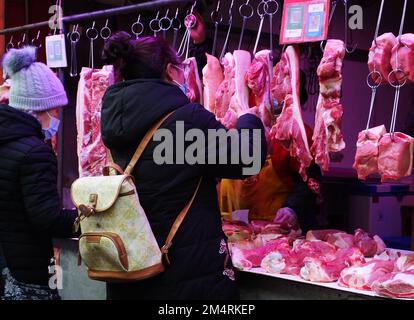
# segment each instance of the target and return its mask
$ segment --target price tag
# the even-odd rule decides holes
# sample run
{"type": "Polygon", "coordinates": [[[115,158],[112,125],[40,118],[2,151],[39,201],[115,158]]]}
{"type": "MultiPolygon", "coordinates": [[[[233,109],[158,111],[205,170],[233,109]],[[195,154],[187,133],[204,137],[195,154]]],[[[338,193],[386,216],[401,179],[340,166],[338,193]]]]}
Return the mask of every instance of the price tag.
{"type": "Polygon", "coordinates": [[[47,65],[51,68],[63,68],[67,67],[66,46],[65,37],[62,33],[58,35],[54,35],[46,37],[46,47],[47,65]]]}
{"type": "Polygon", "coordinates": [[[286,0],[284,4],[280,36],[280,44],[284,44],[310,42],[325,40],[327,38],[329,17],[330,1],[328,0],[312,0],[308,1],[302,0],[286,0]]]}
{"type": "Polygon", "coordinates": [[[249,210],[237,210],[232,212],[232,221],[238,221],[245,222],[247,225],[249,222],[249,210]]]}

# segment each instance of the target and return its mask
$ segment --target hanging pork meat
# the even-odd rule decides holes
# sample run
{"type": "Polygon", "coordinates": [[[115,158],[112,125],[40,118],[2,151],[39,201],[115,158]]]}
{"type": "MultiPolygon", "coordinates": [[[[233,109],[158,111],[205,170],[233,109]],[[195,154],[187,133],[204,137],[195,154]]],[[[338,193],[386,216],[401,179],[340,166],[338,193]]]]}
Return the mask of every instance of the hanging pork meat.
{"type": "MultiPolygon", "coordinates": [[[[368,64],[369,71],[373,72],[372,75],[373,79],[377,84],[386,83],[388,82],[388,77],[392,69],[391,62],[392,48],[397,44],[397,40],[393,33],[385,33],[374,40],[371,47],[369,51],[368,64]],[[381,75],[381,78],[378,76],[381,75]]],[[[391,81],[395,81],[392,78],[391,81]]]]}
{"type": "Polygon", "coordinates": [[[343,41],[331,39],[328,40],[325,48],[323,57],[317,70],[320,84],[320,92],[316,109],[315,124],[313,136],[313,143],[311,149],[312,154],[315,156],[315,161],[324,171],[328,171],[330,162],[329,155],[330,152],[339,152],[345,148],[345,143],[341,131],[341,126],[343,111],[340,101],[342,80],[342,67],[345,54],[345,45],[343,41]]]}
{"type": "Polygon", "coordinates": [[[251,57],[250,52],[242,50],[235,50],[233,54],[229,53],[226,54],[223,59],[224,73],[224,80],[220,85],[216,93],[216,116],[226,128],[234,128],[236,124],[239,113],[249,109],[249,90],[245,78],[251,63],[251,57]]]}
{"type": "Polygon", "coordinates": [[[214,113],[218,119],[224,118],[225,115],[229,107],[231,98],[235,92],[235,68],[233,55],[230,53],[228,53],[223,57],[222,62],[224,69],[224,78],[218,88],[216,92],[215,101],[215,106],[214,113]]]}
{"type": "Polygon", "coordinates": [[[247,86],[251,89],[254,100],[254,105],[258,108],[260,117],[262,120],[265,127],[270,128],[272,125],[272,118],[270,92],[270,76],[269,72],[273,69],[270,58],[270,50],[262,50],[256,54],[252,62],[246,75],[247,86]]]}
{"type": "Polygon", "coordinates": [[[101,118],[102,98],[107,88],[114,83],[113,66],[105,66],[101,69],[97,69],[83,68],[81,72],[78,87],[76,111],[77,137],[77,150],[79,162],[79,177],[102,175],[103,169],[108,163],[108,152],[102,141],[100,128],[101,122],[101,118]]]}
{"type": "Polygon", "coordinates": [[[281,114],[276,121],[276,123],[272,128],[270,134],[271,139],[274,139],[288,150],[291,156],[297,158],[300,163],[300,169],[299,171],[305,182],[307,178],[305,170],[312,163],[312,157],[309,148],[308,141],[304,124],[302,117],[300,102],[299,55],[298,48],[290,45],[283,54],[280,61],[274,68],[274,77],[271,83],[271,93],[274,100],[278,101],[279,105],[283,105],[283,109],[281,114]]]}
{"type": "Polygon", "coordinates": [[[391,63],[393,70],[402,70],[403,73],[399,72],[395,72],[395,75],[400,83],[404,82],[405,77],[410,81],[414,81],[414,34],[410,33],[408,34],[404,34],[399,37],[399,40],[397,40],[392,50],[391,63]]]}
{"type": "Polygon", "coordinates": [[[364,180],[368,176],[372,174],[378,173],[379,140],[381,139],[383,135],[387,133],[385,126],[381,125],[367,130],[361,131],[358,136],[357,147],[353,168],[357,170],[358,178],[364,180]]]}
{"type": "Polygon", "coordinates": [[[206,54],[207,58],[207,63],[203,70],[203,77],[204,93],[203,91],[204,99],[204,107],[208,110],[215,114],[216,114],[215,99],[216,101],[216,93],[220,85],[223,81],[224,77],[219,60],[214,56],[206,54]]]}
{"type": "Polygon", "coordinates": [[[379,142],[378,170],[381,175],[381,181],[383,182],[393,180],[397,180],[402,177],[410,175],[412,170],[413,154],[414,138],[398,131],[394,133],[389,133],[384,135],[379,142]]]}
{"type": "Polygon", "coordinates": [[[203,103],[203,88],[202,83],[199,76],[197,64],[196,59],[193,57],[184,60],[185,70],[185,75],[187,86],[187,95],[190,100],[190,102],[195,103],[203,103]]]}

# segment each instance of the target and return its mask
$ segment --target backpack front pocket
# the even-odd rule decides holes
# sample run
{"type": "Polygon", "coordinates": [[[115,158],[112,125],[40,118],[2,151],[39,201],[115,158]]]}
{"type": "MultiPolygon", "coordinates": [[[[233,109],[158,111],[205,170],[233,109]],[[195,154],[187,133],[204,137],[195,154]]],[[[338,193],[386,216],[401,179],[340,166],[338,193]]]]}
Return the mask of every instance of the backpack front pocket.
{"type": "Polygon", "coordinates": [[[92,233],[86,233],[81,236],[79,240],[79,249],[82,259],[90,270],[101,271],[122,271],[126,272],[129,268],[128,257],[124,244],[120,236],[115,233],[107,232],[96,232],[92,233]]]}

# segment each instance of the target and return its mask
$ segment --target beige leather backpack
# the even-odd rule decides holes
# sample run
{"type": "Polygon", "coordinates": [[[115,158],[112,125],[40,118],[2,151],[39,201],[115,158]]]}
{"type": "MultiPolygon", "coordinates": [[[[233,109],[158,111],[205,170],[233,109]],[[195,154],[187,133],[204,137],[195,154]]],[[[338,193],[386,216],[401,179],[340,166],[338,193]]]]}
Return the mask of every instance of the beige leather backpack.
{"type": "Polygon", "coordinates": [[[142,280],[156,275],[164,271],[166,264],[169,264],[168,251],[172,244],[173,238],[189,209],[195,197],[201,182],[201,178],[194,194],[189,202],[180,213],[174,223],[164,245],[160,250],[145,213],[140,204],[133,178],[131,174],[136,164],[155,132],[170,115],[164,117],[147,133],[138,147],[131,161],[124,172],[118,165],[112,164],[105,168],[102,176],[80,178],[74,182],[71,188],[72,201],[78,209],[79,215],[75,223],[75,228],[81,227],[82,234],[79,239],[79,253],[82,260],[87,265],[89,277],[95,280],[106,281],[133,281],[142,280]],[[115,171],[117,175],[111,175],[115,171]]]}

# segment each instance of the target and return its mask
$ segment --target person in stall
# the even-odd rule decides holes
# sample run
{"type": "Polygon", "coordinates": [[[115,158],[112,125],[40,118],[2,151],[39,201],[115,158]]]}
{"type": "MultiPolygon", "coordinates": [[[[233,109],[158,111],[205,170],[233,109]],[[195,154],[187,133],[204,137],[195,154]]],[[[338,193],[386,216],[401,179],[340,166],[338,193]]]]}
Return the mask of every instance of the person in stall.
{"type": "Polygon", "coordinates": [[[3,68],[11,82],[11,88],[2,87],[0,110],[0,276],[0,299],[13,300],[46,300],[59,299],[57,292],[49,287],[49,267],[53,254],[52,237],[73,237],[72,228],[77,215],[76,210],[61,210],[57,188],[57,168],[55,155],[45,140],[49,140],[57,133],[59,125],[58,114],[60,108],[68,104],[66,93],[61,82],[52,71],[44,64],[36,61],[36,47],[26,47],[22,49],[11,49],[3,58],[3,68]]]}
{"type": "MultiPolygon", "coordinates": [[[[169,252],[169,259],[172,265],[166,267],[166,271],[149,279],[130,283],[107,283],[107,299],[237,299],[239,295],[224,233],[222,227],[216,185],[216,178],[243,178],[247,176],[242,163],[234,164],[228,159],[227,164],[213,164],[209,161],[192,165],[186,163],[157,165],[154,159],[154,151],[158,143],[150,142],[133,172],[141,202],[158,243],[162,247],[172,226],[180,211],[188,202],[194,193],[201,176],[202,181],[193,203],[179,228],[169,252]]],[[[117,32],[106,42],[103,53],[104,63],[113,64],[118,83],[108,88],[103,98],[101,131],[103,142],[110,151],[115,163],[122,168],[126,167],[143,137],[154,124],[168,114],[173,112],[160,128],[169,130],[173,135],[173,141],[179,138],[176,125],[179,120],[184,122],[185,131],[198,128],[205,133],[217,129],[225,130],[221,123],[216,120],[214,115],[198,104],[190,104],[185,92],[185,80],[182,62],[177,53],[162,37],[146,37],[135,39],[125,32],[117,32]]],[[[238,114],[237,129],[259,129],[259,147],[255,144],[254,149],[260,151],[255,160],[259,163],[258,170],[264,163],[267,152],[267,147],[263,124],[260,119],[249,111],[238,114]]],[[[219,143],[213,153],[218,156],[223,145],[219,143]]],[[[253,151],[253,134],[246,140],[253,151]]],[[[178,153],[185,152],[173,149],[173,155],[176,162],[178,153]]],[[[231,145],[226,145],[228,152],[231,157],[231,145]]],[[[204,156],[209,160],[209,148],[204,156]]],[[[237,151],[237,157],[241,158],[241,151],[237,151]]]]}
{"type": "MultiPolygon", "coordinates": [[[[249,209],[248,220],[265,220],[280,224],[282,228],[306,231],[317,227],[316,213],[317,209],[317,201],[320,197],[321,169],[314,163],[305,171],[309,179],[305,182],[299,174],[299,162],[290,156],[289,151],[275,141],[271,141],[269,148],[269,153],[265,165],[259,174],[244,180],[222,180],[220,186],[220,207],[224,215],[229,217],[235,210],[249,209]]],[[[307,102],[308,96],[306,89],[306,74],[301,70],[300,98],[302,106],[307,102]]],[[[311,145],[312,129],[305,124],[309,145],[311,145]]],[[[283,110],[279,107],[275,113],[279,113],[283,110]]]]}
{"type": "MultiPolygon", "coordinates": [[[[288,229],[301,227],[303,231],[309,230],[317,226],[316,218],[317,200],[320,196],[320,188],[321,172],[319,166],[314,163],[307,169],[308,181],[304,182],[299,173],[299,162],[291,157],[288,151],[274,140],[269,147],[269,154],[264,167],[259,174],[244,180],[229,180],[223,179],[219,187],[221,211],[227,216],[236,210],[249,209],[249,220],[264,220],[273,221],[288,229]]],[[[202,9],[198,8],[194,11],[197,21],[191,33],[192,43],[190,47],[190,56],[194,56],[197,60],[199,70],[202,70],[206,63],[206,53],[211,53],[212,45],[211,39],[207,37],[207,33],[204,20],[200,13],[202,9]]],[[[300,97],[302,106],[307,103],[308,95],[306,88],[306,74],[300,70],[300,97]]],[[[312,129],[305,124],[309,145],[311,145],[312,129]]],[[[200,78],[203,72],[198,71],[200,78]]],[[[281,112],[282,108],[279,108],[277,112],[281,112]]]]}
{"type": "Polygon", "coordinates": [[[210,37],[208,37],[205,26],[205,22],[201,15],[198,11],[195,11],[194,14],[196,18],[196,22],[194,28],[191,29],[191,35],[190,33],[191,41],[189,47],[189,56],[195,58],[197,62],[198,72],[201,80],[202,76],[202,68],[206,65],[207,61],[206,53],[212,54],[213,43],[210,37]]]}

